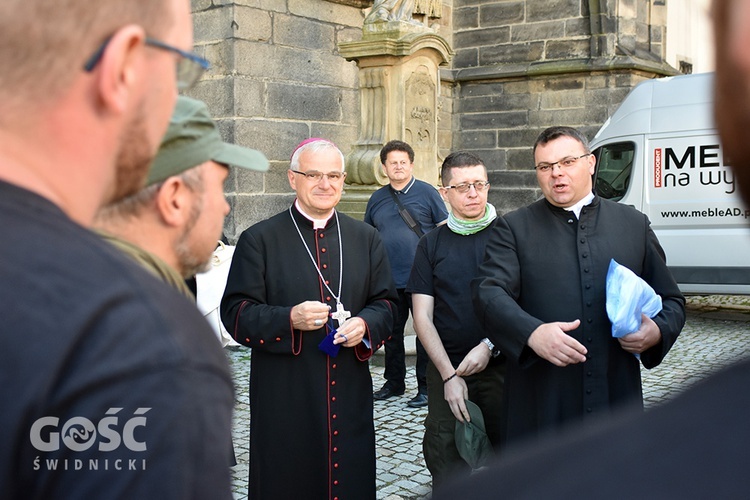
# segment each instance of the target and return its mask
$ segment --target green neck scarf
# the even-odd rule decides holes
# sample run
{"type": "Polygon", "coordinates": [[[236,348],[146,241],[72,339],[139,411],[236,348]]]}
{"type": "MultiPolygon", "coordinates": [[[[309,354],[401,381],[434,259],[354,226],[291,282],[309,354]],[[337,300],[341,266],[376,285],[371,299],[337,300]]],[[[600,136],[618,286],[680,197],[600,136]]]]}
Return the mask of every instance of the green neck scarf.
{"type": "Polygon", "coordinates": [[[461,235],[470,235],[478,232],[484,229],[497,218],[496,208],[491,204],[487,202],[484,216],[477,220],[469,221],[456,218],[452,211],[449,215],[447,224],[450,230],[461,235]]]}

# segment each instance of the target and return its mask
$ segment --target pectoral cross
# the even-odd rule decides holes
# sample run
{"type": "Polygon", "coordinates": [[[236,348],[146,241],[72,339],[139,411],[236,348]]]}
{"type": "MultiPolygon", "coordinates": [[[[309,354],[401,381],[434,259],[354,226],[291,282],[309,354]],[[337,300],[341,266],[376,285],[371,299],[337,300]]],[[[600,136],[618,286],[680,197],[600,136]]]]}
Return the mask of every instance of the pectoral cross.
{"type": "Polygon", "coordinates": [[[343,305],[341,302],[337,302],[336,308],[336,312],[332,313],[330,316],[338,322],[339,328],[347,318],[351,317],[350,311],[345,310],[343,305]]]}

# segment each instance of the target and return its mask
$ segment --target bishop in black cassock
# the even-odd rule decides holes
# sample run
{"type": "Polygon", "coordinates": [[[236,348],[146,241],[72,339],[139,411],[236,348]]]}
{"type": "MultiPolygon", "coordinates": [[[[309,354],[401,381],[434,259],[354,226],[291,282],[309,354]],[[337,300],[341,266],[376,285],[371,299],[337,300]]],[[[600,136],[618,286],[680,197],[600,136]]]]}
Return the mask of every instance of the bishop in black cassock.
{"type": "Polygon", "coordinates": [[[299,146],[292,158],[290,181],[298,196],[292,207],[243,231],[237,244],[221,308],[222,321],[237,341],[252,348],[250,387],[251,419],[249,497],[253,499],[310,498],[375,499],[375,444],[371,379],[368,361],[391,331],[396,295],[385,250],[374,227],[334,211],[344,179],[325,176],[314,178],[317,172],[343,172],[343,155],[329,141],[317,140],[299,146]],[[336,356],[323,352],[318,346],[335,327],[336,356]],[[353,316],[341,325],[331,317],[339,304],[353,316]]]}

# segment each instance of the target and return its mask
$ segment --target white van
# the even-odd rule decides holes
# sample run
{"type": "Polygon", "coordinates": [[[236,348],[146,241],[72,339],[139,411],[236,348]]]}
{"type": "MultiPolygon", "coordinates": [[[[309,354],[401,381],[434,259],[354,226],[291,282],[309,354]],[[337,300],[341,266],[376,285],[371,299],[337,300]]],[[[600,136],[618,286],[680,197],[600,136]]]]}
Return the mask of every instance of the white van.
{"type": "Polygon", "coordinates": [[[750,294],[750,209],[744,205],[737,192],[732,171],[723,157],[719,139],[713,120],[713,73],[664,78],[645,81],[636,86],[602,127],[591,142],[591,147],[597,158],[596,191],[600,196],[631,205],[647,215],[666,253],[668,264],[683,293],[716,294],[750,294]]]}

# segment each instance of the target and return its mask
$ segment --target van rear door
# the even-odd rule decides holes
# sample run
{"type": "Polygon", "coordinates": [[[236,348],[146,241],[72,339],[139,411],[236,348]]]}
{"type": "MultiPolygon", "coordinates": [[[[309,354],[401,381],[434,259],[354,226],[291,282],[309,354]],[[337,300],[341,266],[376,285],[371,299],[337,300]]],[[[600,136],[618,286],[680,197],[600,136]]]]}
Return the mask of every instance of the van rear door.
{"type": "Polygon", "coordinates": [[[732,171],[724,162],[718,136],[714,130],[675,134],[655,134],[647,139],[646,160],[648,166],[643,211],[649,218],[667,255],[670,268],[683,291],[701,293],[750,293],[750,210],[744,207],[737,193],[732,171]]]}

